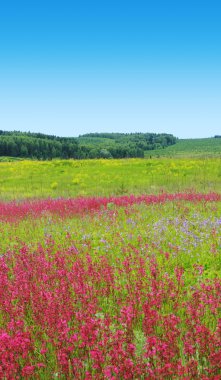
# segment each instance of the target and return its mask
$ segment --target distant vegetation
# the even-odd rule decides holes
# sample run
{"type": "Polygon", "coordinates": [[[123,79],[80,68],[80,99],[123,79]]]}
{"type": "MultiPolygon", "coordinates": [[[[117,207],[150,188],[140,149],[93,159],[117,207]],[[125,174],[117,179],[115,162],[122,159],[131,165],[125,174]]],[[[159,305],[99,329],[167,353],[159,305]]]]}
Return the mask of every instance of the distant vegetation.
{"type": "Polygon", "coordinates": [[[12,132],[0,131],[0,156],[4,156],[26,158],[31,158],[43,160],[47,159],[60,158],[66,159],[71,158],[79,159],[92,158],[113,158],[144,157],[145,151],[165,148],[176,143],[177,138],[170,134],[138,133],[127,134],[119,133],[96,133],[83,135],[76,138],[59,137],[51,135],[47,135],[40,133],[27,133],[15,131],[12,132]]]}
{"type": "Polygon", "coordinates": [[[75,138],[62,138],[54,136],[37,133],[27,133],[19,132],[15,131],[11,132],[0,131],[0,156],[22,157],[24,158],[47,159],[51,159],[56,157],[63,158],[78,158],[79,152],[79,145],[75,138]]]}
{"type": "Polygon", "coordinates": [[[151,158],[149,157],[154,157],[161,158],[159,157],[176,158],[187,158],[185,157],[194,158],[204,158],[217,157],[221,157],[221,138],[217,138],[220,136],[214,136],[214,138],[190,139],[179,139],[175,145],[166,147],[165,149],[156,149],[151,151],[145,152],[145,156],[151,158]]]}
{"type": "Polygon", "coordinates": [[[13,131],[13,132],[0,131],[0,161],[11,161],[17,159],[23,159],[25,158],[43,160],[50,160],[54,158],[69,159],[69,158],[78,159],[111,158],[139,158],[148,157],[146,158],[163,157],[172,158],[179,157],[183,158],[188,157],[192,158],[221,157],[221,135],[216,135],[212,138],[192,139],[178,139],[170,134],[138,133],[122,134],[124,133],[93,133],[81,135],[78,137],[59,137],[40,133],[22,132],[13,131]]]}

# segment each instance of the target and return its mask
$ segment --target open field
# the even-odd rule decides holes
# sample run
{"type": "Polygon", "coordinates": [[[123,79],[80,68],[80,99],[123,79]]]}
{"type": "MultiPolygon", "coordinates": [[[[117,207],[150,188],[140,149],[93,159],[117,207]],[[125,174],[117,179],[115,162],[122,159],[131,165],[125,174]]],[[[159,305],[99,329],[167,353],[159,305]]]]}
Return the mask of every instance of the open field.
{"type": "Polygon", "coordinates": [[[203,159],[208,158],[217,157],[221,158],[221,138],[205,138],[201,139],[182,139],[178,140],[176,144],[162,149],[150,151],[145,151],[145,156],[148,157],[152,156],[153,157],[188,158],[199,158],[203,159]]]}
{"type": "Polygon", "coordinates": [[[92,160],[77,161],[71,160],[1,162],[0,167],[0,341],[0,379],[6,380],[19,379],[120,380],[153,379],[220,380],[221,298],[221,167],[219,158],[203,159],[154,159],[92,160]]]}
{"type": "Polygon", "coordinates": [[[111,199],[50,200],[20,203],[0,204],[1,226],[0,286],[2,290],[0,294],[0,378],[5,379],[129,379],[220,379],[220,341],[221,327],[220,323],[221,291],[221,196],[217,194],[182,194],[172,195],[163,194],[153,197],[126,197],[111,199]]]}
{"type": "Polygon", "coordinates": [[[203,192],[218,191],[221,189],[221,162],[219,158],[205,159],[159,159],[155,158],[153,159],[134,159],[112,160],[80,160],[27,161],[3,162],[0,165],[0,199],[5,200],[17,200],[26,198],[65,197],[88,196],[95,195],[104,196],[130,194],[157,193],[162,191],[173,192],[192,189],[203,192]]]}

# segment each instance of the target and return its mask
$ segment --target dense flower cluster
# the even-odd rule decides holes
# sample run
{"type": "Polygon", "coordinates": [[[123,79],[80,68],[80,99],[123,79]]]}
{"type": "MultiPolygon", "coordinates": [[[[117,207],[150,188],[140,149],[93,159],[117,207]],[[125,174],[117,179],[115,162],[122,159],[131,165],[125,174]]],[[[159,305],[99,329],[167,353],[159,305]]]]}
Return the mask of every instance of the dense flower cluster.
{"type": "MultiPolygon", "coordinates": [[[[64,219],[60,220],[61,226],[53,234],[53,223],[58,223],[57,218],[42,219],[44,239],[33,244],[29,241],[23,242],[17,236],[0,255],[0,379],[77,379],[93,380],[148,379],[221,380],[221,372],[221,279],[216,274],[213,263],[219,260],[221,219],[207,217],[203,203],[201,209],[191,209],[191,202],[212,202],[221,200],[218,194],[162,194],[157,196],[129,197],[68,200],[54,200],[1,204],[1,214],[8,221],[35,215],[40,217],[45,211],[66,216],[104,209],[91,217],[91,231],[100,228],[99,234],[85,233],[68,230],[64,219]],[[146,224],[147,231],[139,231],[145,220],[144,216],[150,209],[149,205],[142,211],[142,203],[161,205],[167,201],[177,201],[177,209],[172,211],[169,217],[166,205],[158,220],[151,220],[151,225],[146,224]],[[207,263],[198,258],[198,254],[204,247],[205,236],[208,241],[207,263]],[[141,204],[133,209],[136,202],[141,204]],[[199,211],[204,215],[199,219],[199,211]],[[175,231],[180,236],[171,235],[175,231]],[[62,232],[65,237],[62,241],[62,232]]],[[[5,228],[12,227],[16,231],[17,225],[6,222],[5,228]]],[[[28,224],[33,223],[29,217],[28,224]]]]}
{"type": "Polygon", "coordinates": [[[128,196],[112,197],[84,197],[68,199],[61,198],[57,199],[51,199],[35,200],[29,201],[27,200],[19,203],[14,201],[8,203],[0,202],[0,220],[7,221],[11,221],[24,218],[28,216],[39,217],[47,213],[56,214],[63,217],[70,217],[74,215],[81,215],[88,212],[98,211],[102,208],[106,208],[109,205],[125,206],[142,203],[149,204],[153,204],[178,201],[201,202],[215,202],[221,200],[221,194],[215,193],[210,193],[206,194],[200,193],[178,193],[172,194],[166,193],[162,193],[158,195],[146,195],[136,196],[132,195],[128,196]]]}

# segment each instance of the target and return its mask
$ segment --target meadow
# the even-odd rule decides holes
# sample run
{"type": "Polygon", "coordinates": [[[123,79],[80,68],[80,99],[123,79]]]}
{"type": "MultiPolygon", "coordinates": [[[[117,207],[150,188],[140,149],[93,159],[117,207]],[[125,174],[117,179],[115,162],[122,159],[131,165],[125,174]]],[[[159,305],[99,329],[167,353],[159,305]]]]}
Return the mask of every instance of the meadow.
{"type": "Polygon", "coordinates": [[[147,379],[171,378],[194,379],[220,379],[220,307],[221,287],[220,276],[221,262],[220,258],[221,242],[221,197],[217,194],[204,195],[183,193],[172,196],[164,194],[153,197],[137,197],[97,198],[69,200],[50,200],[30,202],[1,204],[1,244],[0,275],[1,291],[0,376],[4,379],[22,378],[59,379],[147,379]]]}
{"type": "Polygon", "coordinates": [[[206,379],[221,380],[221,374],[221,200],[221,171],[219,159],[155,159],[64,161],[59,160],[44,162],[26,161],[0,163],[1,198],[0,209],[0,379],[83,379],[87,380],[156,379],[206,379]]]}
{"type": "Polygon", "coordinates": [[[131,159],[109,160],[105,159],[89,160],[68,160],[34,161],[29,160],[0,163],[0,199],[8,201],[11,200],[19,200],[29,198],[33,198],[91,196],[105,196],[131,194],[155,194],[164,191],[171,192],[188,191],[193,190],[201,192],[219,191],[221,187],[221,163],[220,158],[191,159],[185,158],[183,159],[155,158],[153,159],[131,159]]]}

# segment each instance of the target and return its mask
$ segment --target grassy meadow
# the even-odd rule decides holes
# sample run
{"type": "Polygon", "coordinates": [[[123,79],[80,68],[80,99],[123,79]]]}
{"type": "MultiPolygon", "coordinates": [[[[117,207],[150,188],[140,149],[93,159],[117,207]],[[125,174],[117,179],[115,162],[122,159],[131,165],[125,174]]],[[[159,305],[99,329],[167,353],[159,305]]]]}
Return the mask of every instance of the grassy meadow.
{"type": "Polygon", "coordinates": [[[7,161],[0,164],[0,379],[6,380],[19,379],[135,380],[184,379],[220,380],[221,296],[221,158],[158,158],[147,159],[99,160],[7,161]]]}
{"type": "Polygon", "coordinates": [[[219,158],[191,159],[186,158],[184,159],[155,158],[153,159],[134,159],[112,160],[64,160],[42,161],[33,161],[29,160],[0,163],[0,199],[5,200],[18,200],[27,198],[64,197],[89,196],[105,196],[129,194],[158,193],[162,191],[173,192],[178,192],[184,190],[192,190],[204,192],[217,191],[221,188],[221,162],[219,158]]]}
{"type": "MultiPolygon", "coordinates": [[[[0,272],[0,286],[5,290],[0,293],[0,379],[7,379],[112,379],[220,379],[220,327],[221,284],[220,280],[221,262],[221,205],[220,196],[207,196],[191,193],[185,201],[185,194],[166,200],[160,195],[150,202],[151,198],[139,203],[135,197],[119,197],[94,211],[92,200],[88,205],[87,212],[74,213],[64,208],[63,199],[45,201],[39,210],[39,201],[16,204],[0,204],[0,210],[5,216],[0,225],[1,243],[0,272]],[[24,207],[30,214],[19,212],[24,207]]],[[[82,200],[75,200],[79,203],[78,212],[82,206],[82,200]]]]}

